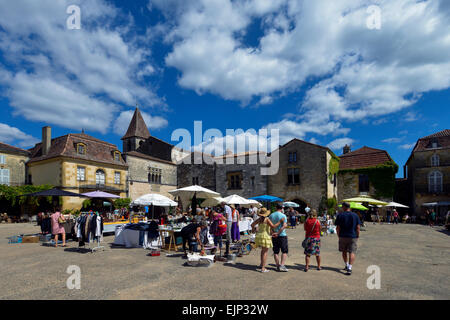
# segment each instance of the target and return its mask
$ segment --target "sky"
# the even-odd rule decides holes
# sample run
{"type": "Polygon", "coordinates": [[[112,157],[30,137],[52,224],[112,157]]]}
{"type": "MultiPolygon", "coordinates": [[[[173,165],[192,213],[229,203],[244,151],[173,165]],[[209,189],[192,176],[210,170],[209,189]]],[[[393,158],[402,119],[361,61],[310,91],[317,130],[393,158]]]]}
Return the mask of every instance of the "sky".
{"type": "Polygon", "coordinates": [[[295,138],[330,147],[337,155],[342,154],[342,147],[348,143],[354,151],[363,146],[386,149],[401,169],[408,158],[417,139],[450,127],[450,1],[444,0],[344,0],[336,1],[314,0],[133,0],[0,0],[0,141],[27,149],[40,141],[42,126],[51,126],[53,137],[81,131],[122,147],[121,138],[125,132],[136,105],[140,107],[151,134],[172,144],[220,154],[226,149],[222,143],[231,137],[251,150],[261,128],[269,131],[268,151],[295,138]],[[194,121],[202,121],[202,133],[215,128],[215,138],[194,137],[194,121]],[[181,141],[172,139],[179,128],[191,133],[191,139],[181,141]],[[228,129],[244,131],[226,133],[228,129]]]}

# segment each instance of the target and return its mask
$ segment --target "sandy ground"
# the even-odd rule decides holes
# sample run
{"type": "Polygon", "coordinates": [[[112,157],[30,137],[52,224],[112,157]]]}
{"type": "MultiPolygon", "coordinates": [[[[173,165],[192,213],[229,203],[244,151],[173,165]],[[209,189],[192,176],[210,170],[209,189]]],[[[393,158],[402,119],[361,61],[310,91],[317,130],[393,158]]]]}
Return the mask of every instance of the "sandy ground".
{"type": "Polygon", "coordinates": [[[310,272],[303,272],[304,258],[301,242],[305,234],[301,228],[288,230],[290,252],[287,263],[288,273],[275,272],[272,253],[269,254],[270,272],[265,274],[257,272],[255,268],[259,263],[259,250],[252,251],[249,255],[238,259],[235,265],[218,262],[209,268],[183,267],[185,261],[180,257],[168,257],[163,254],[158,257],[149,257],[145,249],[111,248],[114,236],[105,237],[105,252],[81,253],[76,251],[77,243],[69,242],[70,248],[58,248],[46,247],[39,244],[8,244],[7,237],[21,233],[37,233],[39,228],[31,224],[1,224],[0,229],[0,299],[193,299],[197,300],[278,299],[444,299],[450,299],[450,240],[448,232],[439,227],[433,228],[420,225],[378,225],[368,224],[359,241],[359,249],[352,276],[346,276],[342,270],[343,264],[341,256],[337,249],[337,236],[331,235],[322,237],[322,262],[324,270],[316,271],[314,258],[310,272]],[[69,265],[78,265],[81,270],[81,290],[69,290],[65,284],[70,275],[66,272],[69,265]],[[368,290],[367,285],[367,268],[372,265],[380,266],[381,273],[381,289],[368,290]]]}

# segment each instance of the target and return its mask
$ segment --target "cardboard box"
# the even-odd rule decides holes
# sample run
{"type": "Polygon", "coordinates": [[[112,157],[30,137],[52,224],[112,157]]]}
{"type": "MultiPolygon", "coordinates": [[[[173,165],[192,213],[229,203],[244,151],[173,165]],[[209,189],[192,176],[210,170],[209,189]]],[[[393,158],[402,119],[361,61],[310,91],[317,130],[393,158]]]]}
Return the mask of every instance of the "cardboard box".
{"type": "Polygon", "coordinates": [[[39,241],[39,237],[37,236],[24,236],[22,239],[22,243],[38,243],[39,241]]]}

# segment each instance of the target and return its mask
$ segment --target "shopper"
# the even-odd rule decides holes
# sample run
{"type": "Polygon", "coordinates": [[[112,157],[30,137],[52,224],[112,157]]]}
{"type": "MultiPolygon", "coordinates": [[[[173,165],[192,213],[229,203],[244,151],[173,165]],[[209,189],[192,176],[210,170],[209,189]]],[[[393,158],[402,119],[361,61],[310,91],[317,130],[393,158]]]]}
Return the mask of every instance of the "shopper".
{"type": "Polygon", "coordinates": [[[230,206],[232,209],[232,220],[231,233],[232,241],[235,242],[236,242],[240,240],[240,232],[239,228],[240,214],[238,210],[233,206],[235,205],[230,205],[230,206]]]}
{"type": "Polygon", "coordinates": [[[224,208],[224,214],[226,218],[226,239],[227,243],[226,246],[226,250],[225,255],[228,256],[229,254],[229,250],[232,239],[231,234],[232,220],[232,210],[230,206],[229,206],[224,202],[221,203],[223,210],[224,208]]]}
{"type": "Polygon", "coordinates": [[[62,225],[65,221],[64,216],[60,213],[61,209],[60,207],[56,207],[55,210],[55,214],[54,212],[51,216],[52,234],[54,235],[55,245],[56,248],[58,246],[58,242],[59,234],[63,235],[62,236],[62,240],[63,242],[62,247],[66,247],[66,236],[64,226],[62,225]]]}
{"type": "Polygon", "coordinates": [[[394,220],[394,224],[398,224],[399,216],[399,214],[395,208],[394,207],[393,216],[394,220]]]}
{"type": "Polygon", "coordinates": [[[291,228],[295,229],[296,227],[296,213],[293,208],[294,207],[290,207],[288,211],[288,214],[290,221],[291,228]]]}
{"type": "Polygon", "coordinates": [[[201,246],[201,251],[203,251],[204,247],[203,243],[200,238],[200,234],[202,230],[206,229],[207,225],[206,221],[201,221],[203,222],[199,223],[194,222],[186,226],[181,230],[181,234],[183,245],[184,257],[187,257],[187,254],[186,243],[188,243],[190,253],[194,252],[192,251],[197,251],[197,245],[193,245],[193,243],[197,242],[197,244],[201,246]]]}
{"type": "Polygon", "coordinates": [[[356,213],[350,211],[350,204],[345,201],[342,205],[343,212],[339,214],[337,218],[335,223],[337,227],[336,231],[339,238],[339,251],[342,252],[342,256],[345,264],[344,270],[347,271],[346,275],[351,275],[357,249],[357,239],[359,238],[361,221],[356,213]]]}
{"type": "Polygon", "coordinates": [[[305,259],[305,266],[304,270],[306,273],[309,269],[310,258],[313,254],[316,256],[317,266],[318,270],[322,270],[321,265],[320,251],[320,247],[321,243],[320,236],[321,225],[319,220],[317,217],[317,212],[314,208],[308,215],[308,217],[304,224],[305,236],[305,245],[304,249],[305,259]]]}
{"type": "Polygon", "coordinates": [[[287,219],[286,215],[282,213],[282,207],[280,204],[276,204],[276,211],[269,216],[269,218],[274,226],[283,219],[284,222],[273,229],[272,237],[274,257],[277,268],[277,271],[285,272],[289,271],[288,270],[285,265],[287,257],[288,251],[288,240],[287,235],[285,230],[287,226],[287,219]],[[279,255],[281,249],[281,262],[279,255]]]}
{"type": "Polygon", "coordinates": [[[251,225],[253,234],[257,230],[255,238],[255,242],[256,246],[261,247],[261,258],[260,265],[256,270],[265,273],[270,271],[265,268],[267,261],[268,249],[273,247],[273,245],[271,233],[271,229],[276,227],[285,222],[282,218],[278,223],[274,225],[268,217],[271,213],[265,208],[261,208],[259,212],[258,217],[251,225]]]}
{"type": "Polygon", "coordinates": [[[430,214],[430,227],[433,227],[436,221],[436,214],[435,209],[432,209],[431,213],[430,214]]]}
{"type": "Polygon", "coordinates": [[[214,241],[214,245],[220,249],[221,251],[222,247],[222,237],[226,232],[226,218],[220,213],[216,211],[212,211],[212,219],[213,221],[210,227],[210,233],[213,237],[214,241]]]}

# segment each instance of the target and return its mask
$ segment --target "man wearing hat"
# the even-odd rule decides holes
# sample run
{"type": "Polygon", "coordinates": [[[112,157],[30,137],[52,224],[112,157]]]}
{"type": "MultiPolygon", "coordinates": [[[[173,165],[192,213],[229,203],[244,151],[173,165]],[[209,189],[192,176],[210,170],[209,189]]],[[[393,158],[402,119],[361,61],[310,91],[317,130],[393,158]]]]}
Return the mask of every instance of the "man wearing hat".
{"type": "Polygon", "coordinates": [[[351,275],[352,271],[352,266],[355,260],[355,255],[357,248],[357,241],[359,237],[361,221],[358,215],[350,210],[350,204],[345,201],[342,205],[343,212],[338,215],[335,222],[337,234],[339,238],[339,251],[342,252],[342,256],[345,264],[344,270],[347,271],[346,275],[351,275]]]}

